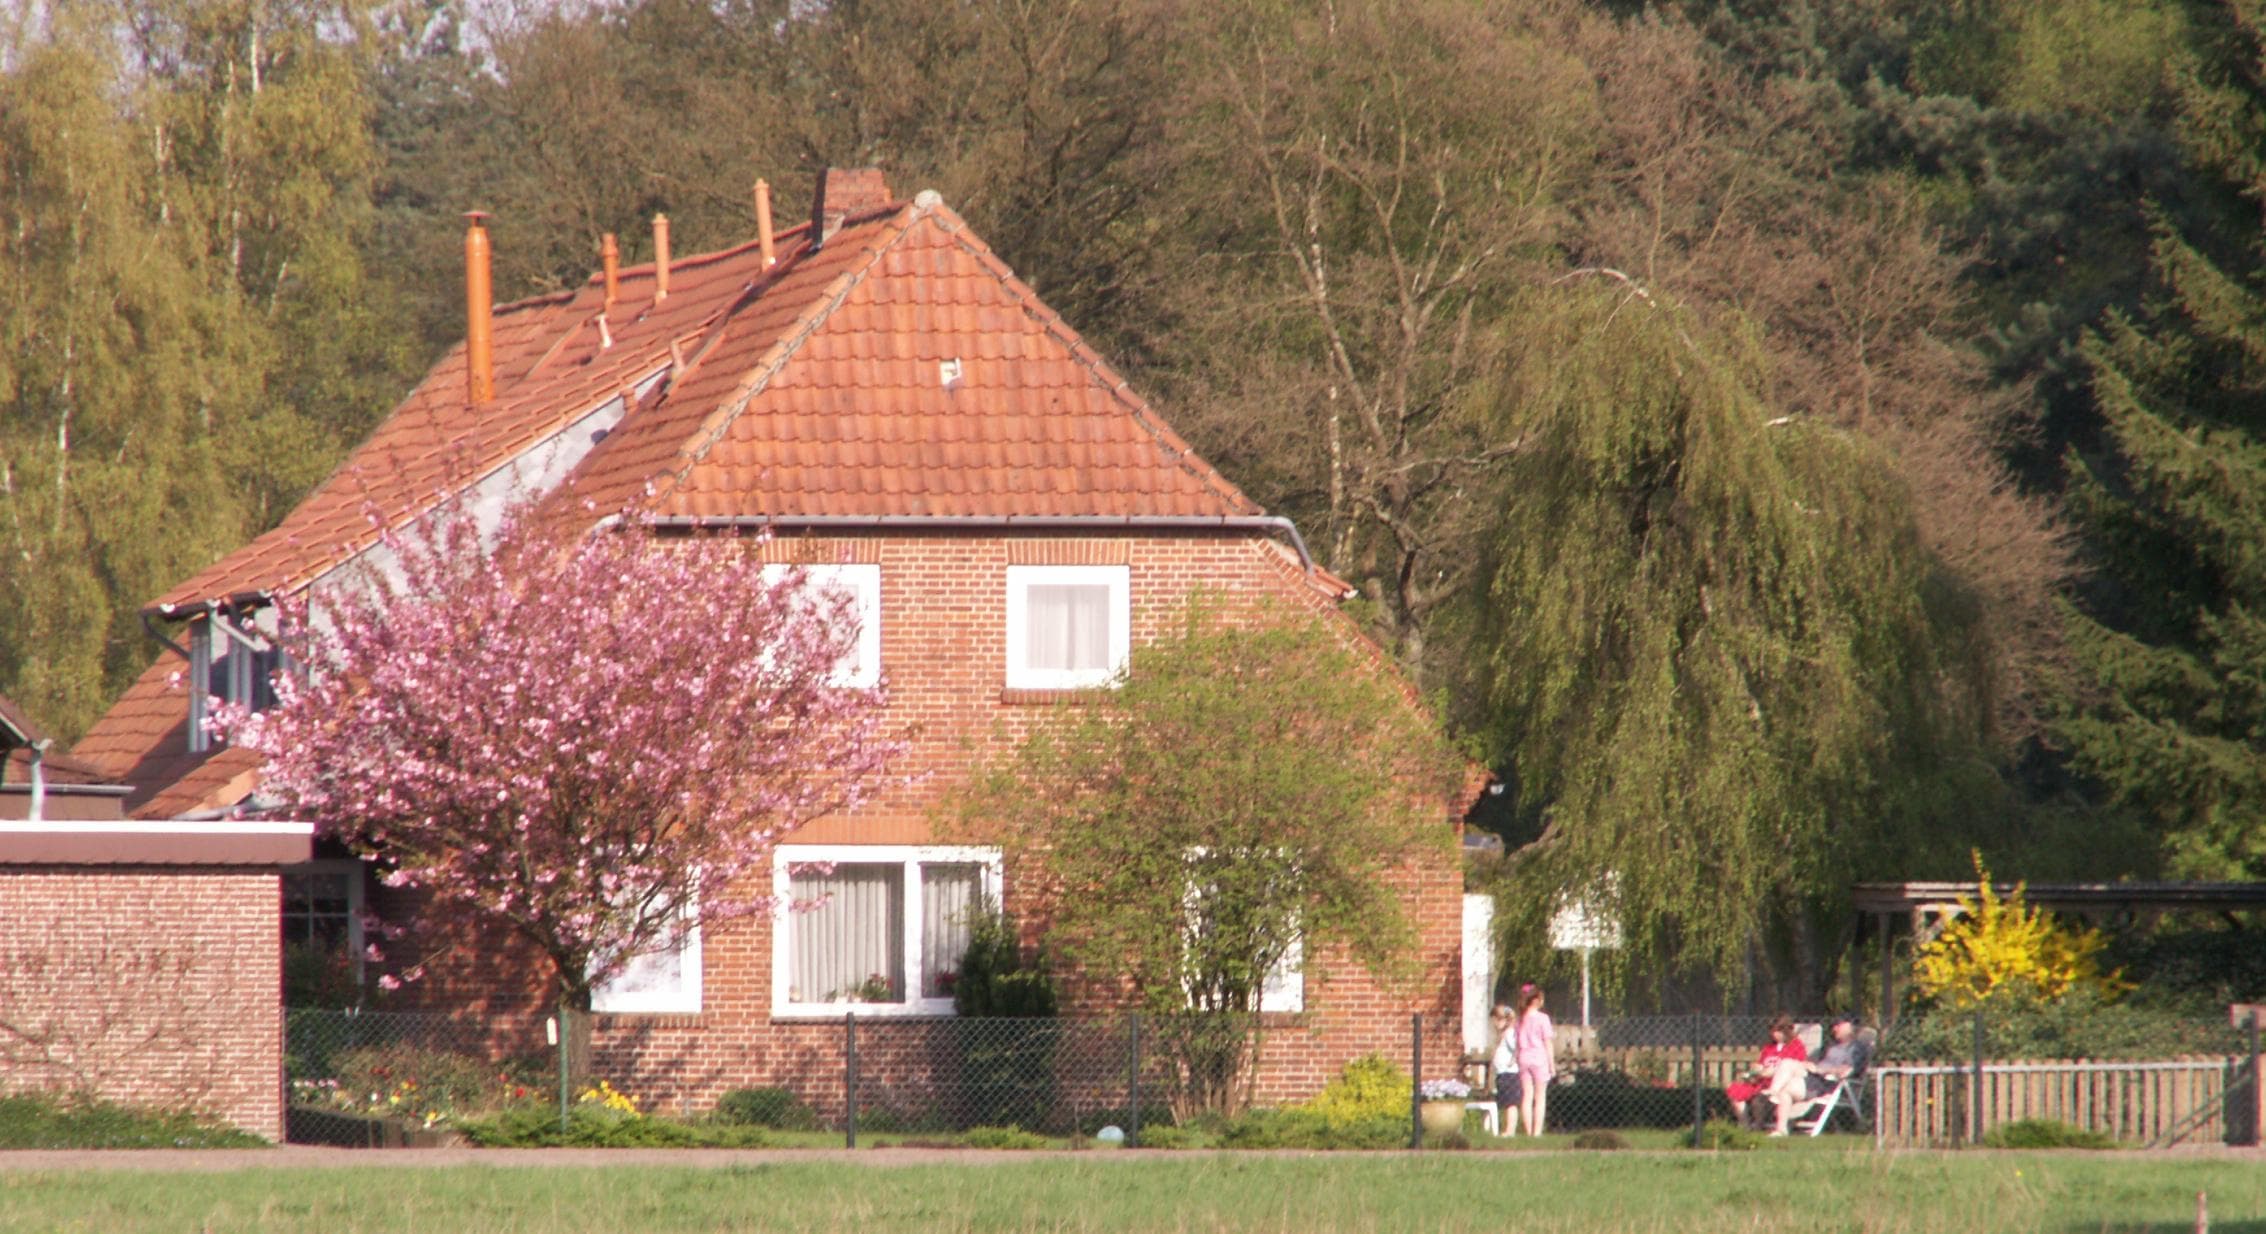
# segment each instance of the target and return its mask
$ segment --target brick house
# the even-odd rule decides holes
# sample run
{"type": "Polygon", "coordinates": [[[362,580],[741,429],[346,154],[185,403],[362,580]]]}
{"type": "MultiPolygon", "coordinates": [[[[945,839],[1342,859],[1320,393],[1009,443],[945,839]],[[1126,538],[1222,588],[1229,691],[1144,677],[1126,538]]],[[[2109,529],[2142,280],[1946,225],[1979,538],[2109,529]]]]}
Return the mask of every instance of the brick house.
{"type": "MultiPolygon", "coordinates": [[[[376,550],[372,521],[408,524],[448,491],[482,511],[532,489],[628,513],[666,535],[762,535],[768,560],[799,564],[856,597],[864,634],[851,675],[888,681],[890,720],[912,726],[918,783],[801,828],[777,850],[775,888],[827,907],[688,941],[681,953],[647,957],[599,993],[595,1046],[608,1069],[675,1105],[836,1065],[845,1012],[872,1019],[949,1017],[944,975],[959,953],[962,909],[986,896],[1015,911],[1024,893],[997,851],[938,843],[927,815],[933,800],[997,733],[1017,738],[1047,706],[1105,685],[1135,642],[1166,629],[1193,588],[1272,598],[1334,619],[1352,589],[1313,563],[1289,520],[1269,515],[1205,462],[932,192],[900,201],[873,170],[824,174],[808,221],[775,232],[759,187],[756,240],[721,252],[671,259],[665,219],[655,219],[655,263],[618,269],[607,236],[602,269],[577,289],[492,308],[486,302],[488,232],[476,215],[468,234],[468,340],[450,352],[342,467],[278,526],[162,596],[145,611],[174,644],[77,747],[80,759],[140,786],[127,804],[137,813],[236,807],[255,788],[255,759],[209,743],[200,730],[204,694],[258,704],[275,657],[266,640],[273,596],[343,587],[376,550]]],[[[1398,875],[1419,923],[1426,979],[1415,992],[1382,990],[1339,957],[1316,953],[1276,977],[1267,1008],[1288,1018],[1270,1043],[1262,1098],[1310,1093],[1346,1060],[1372,1050],[1405,1056],[1411,1011],[1438,1013],[1427,1054],[1445,1063],[1459,1051],[1461,869],[1446,856],[1398,875]]],[[[493,944],[438,968],[413,998],[513,1017],[540,1008],[511,948],[493,944]]],[[[348,861],[292,871],[285,912],[313,938],[318,918],[355,955],[362,907],[398,914],[348,861]]],[[[1438,825],[1456,831],[1469,801],[1441,801],[1438,825]]]]}
{"type": "Polygon", "coordinates": [[[311,826],[284,822],[124,817],[123,804],[131,790],[80,759],[53,751],[51,740],[8,700],[0,698],[0,1089],[85,1093],[128,1104],[197,1110],[273,1140],[282,1138],[280,952],[275,942],[279,868],[311,856],[311,826]]]}

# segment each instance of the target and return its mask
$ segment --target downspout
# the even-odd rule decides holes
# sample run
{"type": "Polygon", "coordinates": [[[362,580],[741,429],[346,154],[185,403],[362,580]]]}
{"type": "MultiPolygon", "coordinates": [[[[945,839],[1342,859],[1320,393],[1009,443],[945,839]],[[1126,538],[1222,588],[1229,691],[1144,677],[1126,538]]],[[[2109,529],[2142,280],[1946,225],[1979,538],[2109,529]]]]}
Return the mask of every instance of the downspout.
{"type": "MultiPolygon", "coordinates": [[[[880,528],[951,530],[976,528],[1090,530],[1106,528],[1190,530],[1203,529],[1263,531],[1284,536],[1297,554],[1305,571],[1312,575],[1316,567],[1310,551],[1292,520],[1282,516],[1117,516],[1113,515],[1007,516],[848,515],[710,516],[660,515],[638,520],[645,526],[667,529],[847,529],[880,528]]],[[[616,514],[600,521],[602,529],[622,522],[616,514]]]]}
{"type": "Polygon", "coordinates": [[[44,800],[46,790],[43,763],[45,754],[52,744],[52,739],[43,738],[29,745],[30,777],[30,798],[28,822],[43,822],[44,800]]]}

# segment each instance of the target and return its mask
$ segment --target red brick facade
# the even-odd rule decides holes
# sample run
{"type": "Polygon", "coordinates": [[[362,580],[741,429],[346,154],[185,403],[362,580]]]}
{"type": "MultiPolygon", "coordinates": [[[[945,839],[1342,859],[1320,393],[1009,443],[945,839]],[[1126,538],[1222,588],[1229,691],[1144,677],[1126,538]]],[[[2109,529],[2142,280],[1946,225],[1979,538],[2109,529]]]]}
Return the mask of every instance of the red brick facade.
{"type": "MultiPolygon", "coordinates": [[[[1134,642],[1164,634],[1199,590],[1223,605],[1264,600],[1342,620],[1285,549],[1264,537],[1214,533],[1015,537],[992,534],[890,535],[777,541],[762,550],[774,559],[879,564],[881,575],[882,663],[890,691],[889,718],[913,731],[904,782],[853,814],[820,820],[789,837],[787,843],[914,845],[940,842],[928,812],[999,738],[1014,741],[1069,692],[1023,693],[1005,689],[1007,568],[1027,564],[1127,564],[1134,642]]],[[[845,1030],[838,1015],[819,1020],[774,1015],[772,926],[761,921],[704,938],[701,1011],[697,1014],[601,1015],[592,1040],[600,1074],[664,1109],[702,1109],[730,1088],[773,1085],[792,1087],[823,1108],[839,1099],[845,1030]]],[[[1375,1051],[1406,1064],[1412,1012],[1427,1015],[1426,1072],[1450,1076],[1460,1051],[1461,869],[1452,844],[1443,842],[1436,858],[1399,876],[1418,935],[1420,976],[1402,991],[1384,989],[1357,967],[1325,951],[1306,958],[1302,1014],[1272,1016],[1256,1096],[1269,1105],[1311,1095],[1349,1060],[1375,1051]]],[[[423,1005],[524,1009],[533,1002],[526,986],[512,991],[511,962],[491,947],[439,966],[414,1000],[423,1005]]],[[[912,1084],[939,1056],[905,1020],[870,1018],[871,1008],[858,1008],[866,1022],[862,1071],[875,1085],[912,1084]]],[[[1004,905],[1036,929],[1042,909],[1011,865],[1005,877],[1004,905]]],[[[1065,1014],[1114,1017],[1120,1007],[1088,998],[1065,1014]]],[[[1462,803],[1441,801],[1438,824],[1449,840],[1462,803]]]]}
{"type": "Polygon", "coordinates": [[[149,867],[0,867],[0,1089],[93,1093],[107,1099],[144,1106],[194,1109],[271,1140],[282,1139],[279,889],[276,873],[149,867]]]}

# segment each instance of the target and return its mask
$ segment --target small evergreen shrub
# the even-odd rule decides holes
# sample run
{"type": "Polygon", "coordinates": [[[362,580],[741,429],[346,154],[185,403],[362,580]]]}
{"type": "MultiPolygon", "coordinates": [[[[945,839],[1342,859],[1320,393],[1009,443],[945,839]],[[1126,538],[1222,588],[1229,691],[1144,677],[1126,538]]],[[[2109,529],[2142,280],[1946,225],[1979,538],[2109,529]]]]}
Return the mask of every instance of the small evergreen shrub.
{"type": "Polygon", "coordinates": [[[1138,1135],[1137,1146],[1143,1148],[1166,1150],[1176,1150],[1202,1147],[1205,1138],[1196,1129],[1165,1123],[1154,1124],[1144,1124],[1138,1135]]]}
{"type": "Polygon", "coordinates": [[[714,1120],[722,1124],[800,1131],[817,1130],[820,1124],[817,1114],[792,1091],[777,1087],[733,1089],[718,1099],[714,1120]]]}
{"type": "Polygon", "coordinates": [[[121,1105],[87,1095],[69,1096],[29,1093],[0,1097],[0,1149],[233,1148],[266,1146],[268,1142],[257,1136],[183,1111],[168,1111],[121,1105]]]}
{"type": "Polygon", "coordinates": [[[1696,1136],[1688,1130],[1680,1140],[1685,1146],[1718,1151],[1751,1151],[1760,1147],[1764,1138],[1761,1134],[1740,1127],[1728,1121],[1710,1120],[1701,1127],[1696,1136]]]}
{"type": "Polygon", "coordinates": [[[1402,1123],[1404,1139],[1411,1097],[1411,1077],[1381,1055],[1369,1054],[1351,1061],[1318,1095],[1296,1108],[1313,1115],[1330,1127],[1349,1127],[1382,1118],[1396,1118],[1402,1123]]]}
{"type": "Polygon", "coordinates": [[[691,1124],[639,1115],[628,1115],[596,1105],[575,1105],[562,1129],[556,1108],[524,1107],[506,1111],[491,1118],[464,1121],[460,1129],[473,1144],[485,1147],[590,1147],[601,1148],[764,1147],[768,1142],[760,1128],[713,1123],[691,1124]]]}
{"type": "Polygon", "coordinates": [[[1047,1148],[1051,1145],[1045,1138],[1026,1131],[1018,1126],[981,1126],[972,1128],[962,1134],[961,1141],[966,1147],[982,1149],[1009,1150],[1030,1150],[1047,1148]]]}
{"type": "Polygon", "coordinates": [[[1574,1137],[1570,1144],[1573,1148],[1583,1150],[1606,1151],[1623,1150],[1630,1148],[1628,1142],[1616,1132],[1609,1130],[1596,1129],[1582,1132],[1574,1137]]]}
{"type": "Polygon", "coordinates": [[[1305,1106],[1281,1109],[1249,1111],[1225,1122],[1217,1138],[1218,1146],[1227,1148],[1378,1149],[1405,1147],[1410,1141],[1409,1116],[1405,1111],[1353,1121],[1333,1122],[1305,1106]]]}
{"type": "Polygon", "coordinates": [[[2103,1134],[2051,1119],[2025,1119],[2004,1124],[1987,1131],[1982,1142],[1985,1147],[2003,1149],[2112,1149],[2118,1146],[2115,1140],[2103,1134]]]}

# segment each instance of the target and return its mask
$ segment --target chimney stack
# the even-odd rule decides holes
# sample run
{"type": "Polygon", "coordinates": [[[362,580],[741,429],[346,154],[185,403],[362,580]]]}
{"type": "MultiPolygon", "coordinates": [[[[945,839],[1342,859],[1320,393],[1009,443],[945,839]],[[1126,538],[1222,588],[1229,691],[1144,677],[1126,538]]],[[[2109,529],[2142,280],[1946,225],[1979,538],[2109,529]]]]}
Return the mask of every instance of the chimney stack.
{"type": "Polygon", "coordinates": [[[617,236],[613,233],[604,233],[601,240],[600,250],[603,278],[603,293],[602,310],[610,311],[618,297],[619,251],[617,236]]]}
{"type": "Polygon", "coordinates": [[[759,178],[754,185],[754,203],[760,248],[764,268],[768,269],[776,263],[770,187],[766,180],[759,178]]]}
{"type": "Polygon", "coordinates": [[[669,220],[665,214],[657,213],[653,219],[653,236],[655,279],[654,301],[658,303],[666,299],[669,292],[670,254],[669,220]]]}
{"type": "Polygon", "coordinates": [[[887,208],[894,200],[879,168],[846,169],[829,167],[820,172],[815,190],[808,244],[814,249],[829,239],[848,217],[887,208]]]}
{"type": "Polygon", "coordinates": [[[467,326],[466,333],[467,395],[470,403],[476,405],[490,401],[494,396],[492,337],[492,298],[490,242],[484,223],[489,216],[485,212],[473,211],[466,214],[469,224],[465,239],[467,326]]]}

